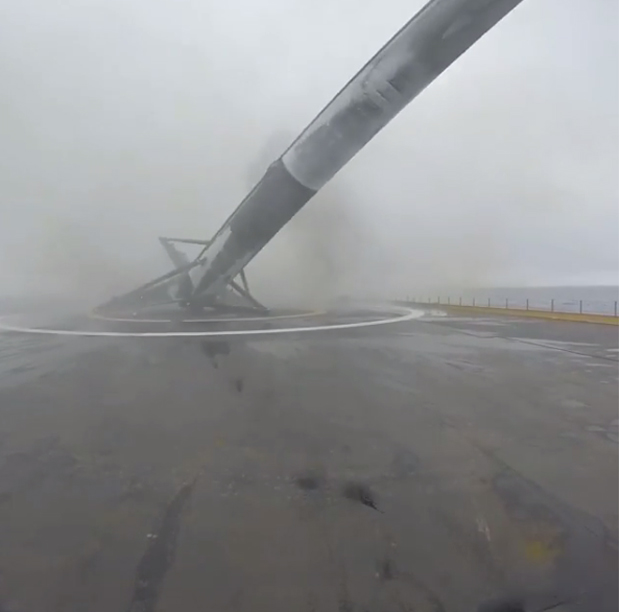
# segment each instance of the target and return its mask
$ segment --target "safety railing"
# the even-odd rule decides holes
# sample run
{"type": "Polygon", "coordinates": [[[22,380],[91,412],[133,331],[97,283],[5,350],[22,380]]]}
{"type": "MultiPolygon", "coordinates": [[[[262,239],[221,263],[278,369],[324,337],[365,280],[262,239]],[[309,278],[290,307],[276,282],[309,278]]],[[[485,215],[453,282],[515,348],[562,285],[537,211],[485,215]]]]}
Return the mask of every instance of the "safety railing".
{"type": "Polygon", "coordinates": [[[549,298],[513,297],[509,298],[473,296],[461,296],[411,297],[407,297],[407,302],[431,306],[456,306],[513,310],[532,310],[554,313],[588,314],[613,316],[618,317],[618,300],[577,299],[549,298]]]}

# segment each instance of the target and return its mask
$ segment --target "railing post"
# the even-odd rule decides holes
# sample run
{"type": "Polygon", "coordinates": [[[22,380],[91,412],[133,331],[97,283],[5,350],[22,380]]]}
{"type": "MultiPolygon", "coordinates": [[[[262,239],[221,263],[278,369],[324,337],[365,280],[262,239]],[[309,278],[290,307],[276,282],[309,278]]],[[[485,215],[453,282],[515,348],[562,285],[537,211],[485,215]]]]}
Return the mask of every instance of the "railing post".
{"type": "Polygon", "coordinates": [[[441,299],[439,296],[437,299],[437,304],[440,305],[441,303],[441,299]]]}
{"type": "Polygon", "coordinates": [[[618,315],[618,301],[614,301],[614,316],[617,317],[618,315]]]}
{"type": "Polygon", "coordinates": [[[450,297],[448,296],[447,300],[447,304],[450,305],[450,297]]]}
{"type": "Polygon", "coordinates": [[[579,313],[582,314],[583,314],[583,301],[581,300],[579,300],[579,313]]]}
{"type": "Polygon", "coordinates": [[[554,300],[552,297],[551,302],[551,312],[554,312],[554,300]]]}
{"type": "Polygon", "coordinates": [[[462,306],[462,297],[459,297],[459,306],[462,306]]]}
{"type": "Polygon", "coordinates": [[[488,301],[488,305],[487,305],[490,309],[491,305],[491,299],[489,296],[488,301]]]}
{"type": "Polygon", "coordinates": [[[529,298],[526,298],[526,310],[530,311],[529,310],[529,298]]]}
{"type": "Polygon", "coordinates": [[[505,308],[508,309],[509,307],[509,301],[507,297],[505,300],[505,308]]]}
{"type": "Polygon", "coordinates": [[[476,300],[474,296],[472,299],[472,306],[474,306],[475,308],[476,304],[476,300]]]}

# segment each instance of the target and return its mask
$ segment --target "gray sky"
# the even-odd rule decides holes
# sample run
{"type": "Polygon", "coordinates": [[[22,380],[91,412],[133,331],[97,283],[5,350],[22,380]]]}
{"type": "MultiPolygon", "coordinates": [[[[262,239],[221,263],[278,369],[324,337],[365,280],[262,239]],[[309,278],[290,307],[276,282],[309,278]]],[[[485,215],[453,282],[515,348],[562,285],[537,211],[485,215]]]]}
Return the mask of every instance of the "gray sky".
{"type": "MultiPolygon", "coordinates": [[[[409,0],[366,2],[354,0],[42,0],[3,1],[0,5],[0,88],[0,291],[10,293],[58,287],[99,298],[168,269],[155,237],[162,234],[209,237],[238,203],[260,172],[344,84],[423,3],[409,0]]],[[[617,0],[527,0],[426,90],[346,167],[250,265],[259,289],[296,295],[358,289],[377,277],[376,289],[400,296],[431,285],[453,286],[593,283],[618,283],[618,4],[617,0]]]]}

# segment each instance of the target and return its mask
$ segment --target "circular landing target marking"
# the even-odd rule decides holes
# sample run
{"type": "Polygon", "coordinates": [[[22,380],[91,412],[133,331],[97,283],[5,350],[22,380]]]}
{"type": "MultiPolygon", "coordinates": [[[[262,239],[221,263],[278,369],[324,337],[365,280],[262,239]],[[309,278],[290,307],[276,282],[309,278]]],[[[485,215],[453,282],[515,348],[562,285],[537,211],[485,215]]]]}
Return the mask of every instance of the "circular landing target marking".
{"type": "Polygon", "coordinates": [[[373,327],[412,320],[421,317],[424,312],[411,309],[400,308],[378,314],[390,315],[384,318],[353,322],[271,329],[221,330],[165,331],[145,331],[141,332],[86,330],[30,327],[19,325],[13,325],[7,322],[7,318],[0,319],[0,331],[14,332],[32,334],[83,337],[105,337],[160,338],[191,337],[213,338],[218,337],[261,336],[294,334],[324,331],[337,331],[373,327]]]}

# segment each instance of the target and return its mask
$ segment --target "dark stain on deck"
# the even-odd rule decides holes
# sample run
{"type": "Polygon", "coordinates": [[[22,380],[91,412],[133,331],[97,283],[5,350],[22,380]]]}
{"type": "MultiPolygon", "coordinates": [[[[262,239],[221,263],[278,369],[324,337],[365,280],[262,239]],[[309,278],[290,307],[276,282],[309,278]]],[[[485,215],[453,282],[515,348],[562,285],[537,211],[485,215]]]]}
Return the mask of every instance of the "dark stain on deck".
{"type": "Polygon", "coordinates": [[[184,484],[173,497],[166,508],[161,522],[157,531],[149,535],[147,548],[139,563],[137,568],[134,589],[128,612],[155,612],[157,602],[166,574],[173,562],[180,526],[181,516],[191,497],[196,480],[184,484]]]}

